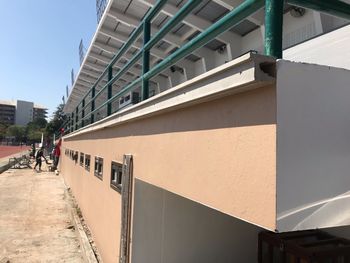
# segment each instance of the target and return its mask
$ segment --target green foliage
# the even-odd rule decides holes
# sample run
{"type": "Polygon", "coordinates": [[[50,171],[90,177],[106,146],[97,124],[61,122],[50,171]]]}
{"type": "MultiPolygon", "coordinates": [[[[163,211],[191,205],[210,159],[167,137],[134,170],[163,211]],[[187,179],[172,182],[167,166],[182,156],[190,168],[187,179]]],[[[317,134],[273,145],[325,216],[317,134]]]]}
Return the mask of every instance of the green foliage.
{"type": "Polygon", "coordinates": [[[6,137],[8,125],[4,123],[0,123],[0,140],[1,140],[6,137]]]}
{"type": "Polygon", "coordinates": [[[67,118],[63,111],[64,105],[65,104],[59,104],[56,110],[53,114],[53,119],[47,124],[45,129],[45,133],[47,136],[51,136],[54,134],[58,133],[60,128],[62,127],[67,118]]]}
{"type": "Polygon", "coordinates": [[[45,132],[45,127],[47,126],[47,122],[45,119],[39,118],[31,122],[29,122],[26,127],[26,136],[28,141],[31,142],[37,142],[41,140],[41,134],[45,132]]]}
{"type": "Polygon", "coordinates": [[[22,126],[16,125],[9,126],[5,124],[0,123],[0,140],[4,139],[7,137],[14,137],[16,142],[25,142],[27,143],[40,142],[41,140],[42,133],[44,133],[46,138],[49,140],[53,137],[53,134],[56,134],[63,125],[66,119],[65,113],[64,115],[63,110],[64,105],[60,104],[54,113],[53,119],[49,122],[46,121],[46,119],[40,118],[28,123],[26,126],[22,126]]]}
{"type": "Polygon", "coordinates": [[[24,126],[16,125],[12,125],[7,128],[7,132],[6,135],[10,137],[15,137],[15,140],[19,142],[22,141],[24,141],[26,138],[26,127],[24,126]]]}
{"type": "Polygon", "coordinates": [[[42,118],[39,118],[33,121],[28,123],[27,125],[27,129],[30,130],[34,130],[41,129],[45,128],[48,122],[47,123],[46,119],[42,118]]]}
{"type": "Polygon", "coordinates": [[[28,141],[33,142],[37,142],[41,140],[42,131],[44,130],[31,130],[27,133],[27,137],[28,141]]]}
{"type": "Polygon", "coordinates": [[[14,137],[15,142],[39,142],[41,139],[41,135],[45,130],[46,125],[47,127],[47,121],[44,119],[39,119],[41,118],[34,120],[33,122],[29,122],[26,126],[13,125],[9,126],[5,124],[0,124],[0,140],[2,140],[6,138],[7,137],[14,137]]]}

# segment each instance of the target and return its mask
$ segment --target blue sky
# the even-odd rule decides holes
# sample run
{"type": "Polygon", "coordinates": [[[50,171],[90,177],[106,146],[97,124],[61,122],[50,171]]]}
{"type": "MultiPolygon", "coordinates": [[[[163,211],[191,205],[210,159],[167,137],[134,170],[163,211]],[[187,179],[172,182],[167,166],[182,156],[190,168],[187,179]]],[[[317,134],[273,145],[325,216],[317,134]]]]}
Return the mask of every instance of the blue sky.
{"type": "Polygon", "coordinates": [[[17,99],[31,101],[45,106],[49,109],[49,113],[53,112],[62,99],[67,85],[71,88],[71,81],[70,72],[73,67],[76,75],[79,69],[79,43],[82,38],[87,49],[97,26],[95,0],[60,0],[56,1],[44,0],[0,0],[0,37],[0,100],[6,100],[17,99]]]}

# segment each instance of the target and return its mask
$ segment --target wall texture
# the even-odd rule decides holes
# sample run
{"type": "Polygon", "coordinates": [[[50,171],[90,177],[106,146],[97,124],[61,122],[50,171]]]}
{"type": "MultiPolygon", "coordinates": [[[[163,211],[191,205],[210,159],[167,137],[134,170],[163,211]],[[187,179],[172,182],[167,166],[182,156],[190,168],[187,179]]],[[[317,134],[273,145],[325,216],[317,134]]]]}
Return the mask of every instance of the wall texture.
{"type": "Polygon", "coordinates": [[[139,179],[222,212],[270,229],[275,229],[276,185],[276,98],[274,85],[265,87],[233,95],[144,119],[65,139],[62,152],[69,149],[91,155],[91,170],[88,174],[85,169],[63,155],[62,173],[81,206],[82,211],[93,233],[98,246],[102,249],[101,254],[106,262],[114,262],[118,254],[120,232],[120,195],[109,187],[111,160],[122,161],[123,154],[132,154],[134,158],[134,176],[139,179]],[[94,156],[104,157],[103,181],[93,175],[93,166],[94,156]]]}
{"type": "Polygon", "coordinates": [[[220,262],[221,263],[230,263],[234,262],[245,263],[257,262],[257,240],[258,234],[262,229],[253,225],[229,216],[154,186],[150,185],[139,180],[135,181],[135,204],[134,209],[132,263],[191,263],[195,262],[206,263],[220,262]]]}
{"type": "Polygon", "coordinates": [[[283,231],[330,227],[350,224],[350,178],[349,174],[350,168],[350,85],[350,76],[349,71],[330,67],[284,61],[278,61],[277,66],[277,210],[278,230],[283,231]]]}

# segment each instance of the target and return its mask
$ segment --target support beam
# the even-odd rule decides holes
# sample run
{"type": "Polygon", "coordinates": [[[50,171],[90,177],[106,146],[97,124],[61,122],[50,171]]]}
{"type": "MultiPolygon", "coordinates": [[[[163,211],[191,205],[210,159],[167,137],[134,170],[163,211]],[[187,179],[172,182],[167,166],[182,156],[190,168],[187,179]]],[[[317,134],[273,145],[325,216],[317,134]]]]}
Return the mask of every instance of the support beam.
{"type": "Polygon", "coordinates": [[[97,63],[93,63],[86,60],[85,64],[82,66],[86,67],[85,66],[99,72],[104,72],[102,71],[106,68],[104,66],[96,64],[97,63]]]}
{"type": "MultiPolygon", "coordinates": [[[[242,3],[242,0],[213,0],[213,2],[214,2],[229,10],[230,11],[232,10],[242,3]]],[[[264,17],[263,12],[259,12],[255,14],[254,14],[246,19],[249,20],[249,21],[259,26],[260,26],[264,24],[264,17]]]]}
{"type": "MultiPolygon", "coordinates": [[[[110,81],[113,77],[113,69],[114,68],[110,67],[108,69],[108,81],[110,81]]],[[[112,85],[110,85],[112,84],[108,85],[107,89],[108,97],[108,101],[112,96],[112,85]]],[[[107,116],[111,115],[112,111],[112,105],[113,104],[109,103],[107,105],[107,116]]]]}
{"type": "MultiPolygon", "coordinates": [[[[151,36],[151,22],[146,19],[143,24],[143,46],[146,46],[150,40],[151,36]]],[[[142,58],[143,58],[142,69],[142,74],[144,74],[148,72],[150,68],[150,50],[148,50],[144,48],[142,58]]],[[[144,100],[148,99],[149,95],[149,83],[148,79],[144,79],[142,80],[141,99],[144,100]]]]}
{"type": "MultiPolygon", "coordinates": [[[[128,41],[128,36],[124,34],[119,32],[115,32],[110,29],[102,28],[101,27],[100,33],[108,37],[110,37],[114,39],[121,43],[124,43],[128,41]]],[[[151,53],[154,56],[158,58],[163,59],[167,56],[164,52],[156,48],[154,48],[151,53]]],[[[139,50],[142,49],[142,45],[140,42],[136,41],[131,46],[139,50]]]]}
{"type": "MultiPolygon", "coordinates": [[[[241,50],[241,36],[229,31],[227,31],[217,36],[217,39],[227,44],[232,45],[232,54],[234,57],[239,55],[241,50]]],[[[205,31],[206,29],[210,27],[213,23],[210,22],[193,14],[189,14],[182,22],[187,25],[201,32],[205,31]]],[[[179,10],[179,8],[174,6],[170,4],[165,4],[161,12],[171,17],[175,15],[179,10]]],[[[142,3],[148,7],[152,7],[156,4],[156,0],[137,0],[142,3]]]]}
{"type": "MultiPolygon", "coordinates": [[[[140,24],[140,20],[130,15],[126,15],[119,11],[114,9],[111,9],[108,13],[107,15],[121,23],[122,23],[133,28],[135,28],[140,24]]],[[[164,36],[162,40],[173,46],[179,47],[183,45],[184,43],[188,42],[186,38],[185,40],[170,32],[164,36]]],[[[199,56],[204,53],[213,53],[213,51],[207,48],[203,47],[204,51],[202,53],[198,50],[194,51],[193,54],[199,56]]],[[[156,26],[151,26],[151,28],[152,34],[156,34],[159,30],[156,26]]]]}
{"type": "Polygon", "coordinates": [[[282,46],[283,24],[283,14],[284,0],[266,0],[265,9],[265,54],[277,58],[282,58],[282,46]]]}
{"type": "MultiPolygon", "coordinates": [[[[112,55],[114,56],[118,51],[119,49],[119,47],[115,47],[110,44],[108,45],[105,44],[100,42],[95,42],[97,43],[93,43],[94,47],[95,47],[103,51],[107,52],[112,55]]],[[[127,52],[121,57],[127,60],[131,59],[133,55],[131,52],[127,52]]],[[[158,60],[157,58],[153,57],[151,57],[150,60],[151,65],[155,64],[158,60]]],[[[140,62],[139,64],[138,62],[137,64],[141,66],[140,62]]]]}
{"type": "MultiPolygon", "coordinates": [[[[100,33],[106,36],[110,37],[119,42],[122,43],[126,42],[129,38],[124,34],[119,32],[115,32],[109,29],[103,28],[101,28],[100,33]]],[[[154,47],[149,53],[159,59],[165,59],[168,55],[163,51],[159,49],[154,47]]],[[[188,67],[192,67],[194,66],[192,62],[186,59],[182,59],[184,60],[178,62],[176,65],[185,69],[188,67]]],[[[131,46],[139,50],[142,49],[142,44],[139,42],[135,41],[131,46]]]]}
{"type": "MultiPolygon", "coordinates": [[[[159,75],[152,78],[152,81],[158,83],[164,83],[164,79],[167,83],[171,83],[171,82],[169,78],[173,76],[172,72],[168,69],[166,69],[159,75]]],[[[132,67],[128,71],[136,76],[140,76],[141,75],[141,71],[140,69],[136,67],[132,67]]],[[[191,78],[193,74],[190,67],[186,65],[185,69],[188,77],[189,76],[191,78]]],[[[124,59],[129,60],[131,59],[133,55],[129,53],[126,53],[123,57],[124,59]]],[[[108,45],[99,43],[97,47],[102,50],[104,50],[104,47],[108,45]]],[[[151,57],[151,66],[153,66],[157,61],[154,56],[152,59],[151,57]]],[[[120,68],[124,66],[124,64],[120,62],[119,62],[115,64],[119,67],[116,68],[120,68]]],[[[99,56],[102,56],[98,54],[99,58],[99,59],[103,59],[103,63],[107,64],[106,59],[99,56]]],[[[105,51],[114,56],[115,52],[110,51],[105,51]]],[[[141,63],[135,63],[137,64],[141,66],[142,66],[141,63]]],[[[103,71],[105,67],[103,67],[101,71],[103,71]]],[[[108,58],[109,62],[111,58],[108,58]]],[[[167,85],[167,88],[169,88],[169,85],[167,85]]],[[[184,66],[185,65],[180,63],[180,64],[184,66]]],[[[124,76],[122,77],[126,79],[124,76]]]]}

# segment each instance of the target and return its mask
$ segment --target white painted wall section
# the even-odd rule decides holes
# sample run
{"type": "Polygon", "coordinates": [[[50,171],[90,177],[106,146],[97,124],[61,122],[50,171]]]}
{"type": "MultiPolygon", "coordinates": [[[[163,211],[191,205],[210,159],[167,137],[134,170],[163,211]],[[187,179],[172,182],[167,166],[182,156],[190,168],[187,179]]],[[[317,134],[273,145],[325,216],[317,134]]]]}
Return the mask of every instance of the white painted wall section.
{"type": "Polygon", "coordinates": [[[288,60],[299,62],[303,62],[324,65],[341,68],[350,69],[350,25],[346,26],[303,43],[288,49],[284,51],[283,57],[288,60]]]}
{"type": "Polygon", "coordinates": [[[350,224],[350,71],[342,69],[284,61],[279,60],[277,64],[277,227],[279,231],[285,231],[340,226],[350,224]]]}
{"type": "Polygon", "coordinates": [[[138,180],[136,180],[135,185],[132,245],[132,263],[195,263],[193,262],[208,263],[218,262],[223,263],[230,263],[234,262],[245,263],[257,262],[257,242],[258,234],[262,229],[256,226],[223,214],[200,204],[138,180]]]}

